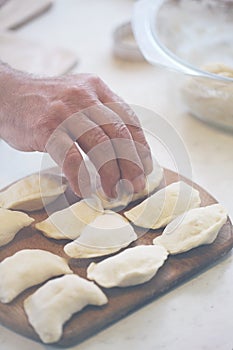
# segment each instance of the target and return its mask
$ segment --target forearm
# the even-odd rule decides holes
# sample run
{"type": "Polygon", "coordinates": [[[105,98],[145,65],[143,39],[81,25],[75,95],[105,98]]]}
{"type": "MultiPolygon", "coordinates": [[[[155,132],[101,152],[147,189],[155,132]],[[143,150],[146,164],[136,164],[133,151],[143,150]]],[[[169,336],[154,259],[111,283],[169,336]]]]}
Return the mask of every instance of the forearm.
{"type": "MultiPolygon", "coordinates": [[[[0,99],[2,99],[8,92],[8,90],[15,90],[14,88],[17,81],[22,77],[23,73],[12,68],[7,64],[1,61],[0,62],[0,99]]],[[[1,105],[0,107],[1,109],[1,105]]]]}
{"type": "Polygon", "coordinates": [[[24,88],[27,84],[27,74],[16,70],[12,68],[8,65],[0,61],[0,137],[12,146],[18,149],[27,150],[31,150],[27,147],[21,146],[26,142],[26,138],[24,139],[25,134],[28,130],[26,128],[27,122],[25,119],[25,112],[29,106],[25,106],[24,100],[24,88]]]}
{"type": "Polygon", "coordinates": [[[4,139],[4,135],[7,128],[7,120],[9,124],[9,122],[8,118],[9,114],[8,112],[8,108],[11,102],[12,95],[13,95],[16,88],[17,75],[18,74],[6,64],[2,62],[0,62],[0,137],[4,139]]]}
{"type": "Polygon", "coordinates": [[[6,105],[8,104],[7,99],[8,101],[8,93],[10,93],[10,88],[12,77],[12,72],[10,67],[6,64],[0,61],[0,137],[3,137],[3,130],[5,129],[6,125],[6,105]]]}

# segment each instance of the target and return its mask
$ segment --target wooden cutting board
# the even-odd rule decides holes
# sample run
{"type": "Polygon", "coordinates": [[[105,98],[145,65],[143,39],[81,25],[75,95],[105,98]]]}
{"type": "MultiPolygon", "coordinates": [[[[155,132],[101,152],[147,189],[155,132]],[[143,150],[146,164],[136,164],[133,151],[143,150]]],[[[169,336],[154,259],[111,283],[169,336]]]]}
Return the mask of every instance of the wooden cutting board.
{"type": "MultiPolygon", "coordinates": [[[[164,265],[152,280],[142,285],[128,288],[121,288],[103,289],[109,300],[108,304],[101,307],[88,306],[83,310],[72,317],[72,319],[65,324],[63,336],[56,345],[63,346],[70,346],[83,340],[120,319],[140,307],[176,286],[207,267],[212,265],[215,261],[226,254],[233,246],[233,234],[232,225],[229,219],[219,233],[217,238],[212,244],[196,248],[188,252],[174,256],[170,256],[164,265]]],[[[9,256],[22,249],[35,248],[47,250],[65,257],[63,250],[63,246],[68,241],[57,241],[46,238],[33,227],[22,229],[11,243],[0,249],[0,261],[9,256]]],[[[38,288],[38,286],[29,289],[9,304],[0,304],[0,323],[14,331],[38,341],[40,339],[29,324],[23,309],[23,303],[24,299],[38,288]]],[[[86,278],[86,270],[91,261],[99,261],[104,258],[98,258],[94,259],[70,259],[69,264],[73,271],[86,278]]],[[[131,245],[151,244],[154,237],[161,233],[162,230],[154,230],[139,238],[137,242],[131,245]]],[[[216,203],[215,199],[199,186],[194,184],[194,187],[199,190],[203,206],[216,203]]],[[[181,180],[181,177],[169,170],[165,170],[165,179],[167,184],[181,180]]],[[[37,222],[46,218],[46,214],[43,210],[32,214],[37,222]]],[[[67,197],[73,202],[74,200],[68,191],[67,197]]],[[[61,209],[57,200],[57,209],[61,209]]],[[[190,183],[187,179],[186,182],[190,183]]]]}

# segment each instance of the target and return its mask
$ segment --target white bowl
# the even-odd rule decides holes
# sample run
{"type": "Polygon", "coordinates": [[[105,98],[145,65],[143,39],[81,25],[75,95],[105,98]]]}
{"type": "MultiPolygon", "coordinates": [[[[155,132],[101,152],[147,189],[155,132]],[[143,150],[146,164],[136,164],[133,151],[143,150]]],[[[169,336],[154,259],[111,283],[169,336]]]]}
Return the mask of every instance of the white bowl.
{"type": "Polygon", "coordinates": [[[181,89],[182,98],[189,111],[197,117],[211,124],[233,131],[233,0],[140,0],[135,5],[132,24],[135,37],[140,49],[147,61],[181,73],[184,78],[184,83],[181,89]]]}

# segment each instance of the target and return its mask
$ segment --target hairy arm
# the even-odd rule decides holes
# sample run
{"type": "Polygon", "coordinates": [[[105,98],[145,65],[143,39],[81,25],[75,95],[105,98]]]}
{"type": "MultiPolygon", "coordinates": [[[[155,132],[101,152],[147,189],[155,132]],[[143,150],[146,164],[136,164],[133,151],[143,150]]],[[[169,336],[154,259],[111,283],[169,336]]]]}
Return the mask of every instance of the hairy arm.
{"type": "Polygon", "coordinates": [[[145,175],[152,171],[151,153],[138,119],[132,109],[114,93],[108,87],[101,79],[93,75],[87,74],[68,75],[54,78],[38,78],[22,72],[17,71],[0,62],[0,137],[13,147],[22,151],[35,151],[48,152],[62,169],[74,192],[81,197],[88,195],[90,188],[90,181],[88,173],[77,145],[87,154],[99,172],[103,189],[109,197],[114,197],[117,183],[120,179],[126,179],[131,182],[135,192],[141,191],[145,185],[145,175]]]}

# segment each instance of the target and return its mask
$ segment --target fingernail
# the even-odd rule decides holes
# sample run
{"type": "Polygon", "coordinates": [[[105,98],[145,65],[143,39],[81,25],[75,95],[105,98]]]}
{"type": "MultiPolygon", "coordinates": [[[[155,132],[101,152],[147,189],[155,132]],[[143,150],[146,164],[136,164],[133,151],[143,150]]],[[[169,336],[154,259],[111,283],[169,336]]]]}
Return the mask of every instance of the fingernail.
{"type": "Polygon", "coordinates": [[[124,190],[129,194],[133,194],[134,190],[133,185],[130,181],[124,181],[124,190]]]}
{"type": "Polygon", "coordinates": [[[141,174],[141,175],[132,180],[132,184],[134,188],[134,192],[138,192],[142,191],[145,187],[146,183],[144,174],[141,174]]]}
{"type": "Polygon", "coordinates": [[[146,157],[144,160],[143,158],[143,162],[145,173],[146,175],[147,173],[147,175],[151,173],[153,169],[153,165],[152,158],[150,156],[146,157]]]}

